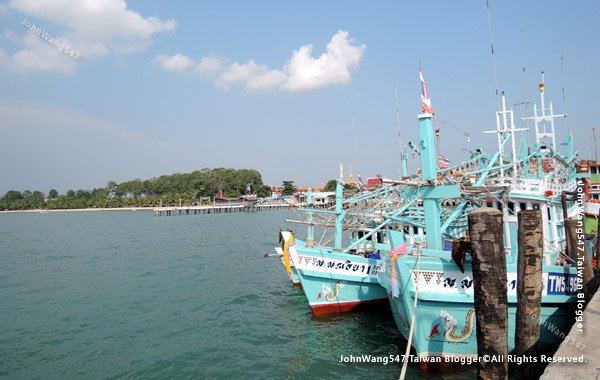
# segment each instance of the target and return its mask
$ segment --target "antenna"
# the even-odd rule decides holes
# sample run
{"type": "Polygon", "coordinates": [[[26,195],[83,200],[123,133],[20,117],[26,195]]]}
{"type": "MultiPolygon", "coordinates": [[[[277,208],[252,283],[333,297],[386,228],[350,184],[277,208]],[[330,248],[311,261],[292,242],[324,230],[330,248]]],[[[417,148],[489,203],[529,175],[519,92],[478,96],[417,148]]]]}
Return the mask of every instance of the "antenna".
{"type": "Polygon", "coordinates": [[[564,69],[564,55],[561,54],[561,78],[562,96],[563,106],[564,118],[565,134],[568,135],[567,118],[567,107],[565,94],[565,90],[564,69]]]}
{"type": "Polygon", "coordinates": [[[354,149],[356,164],[356,168],[357,172],[359,171],[358,158],[357,139],[357,134],[355,126],[355,118],[353,113],[352,116],[352,123],[353,131],[354,145],[354,149]]]}
{"type": "Polygon", "coordinates": [[[529,104],[527,92],[527,78],[526,61],[525,52],[526,54],[525,43],[524,32],[522,28],[521,31],[521,42],[523,53],[523,70],[522,68],[523,73],[524,87],[524,101],[525,115],[525,119],[521,119],[525,123],[525,127],[528,128],[527,122],[528,114],[528,108],[529,104]]]}
{"type": "MultiPolygon", "coordinates": [[[[395,87],[395,99],[397,128],[399,145],[400,149],[401,161],[401,166],[404,166],[404,161],[406,158],[406,149],[403,145],[401,136],[401,132],[399,115],[398,98],[397,91],[397,87],[395,87]]],[[[400,168],[398,169],[400,177],[406,176],[406,172],[402,173],[400,168]]],[[[405,168],[401,170],[405,171],[405,168]]]]}
{"type": "Polygon", "coordinates": [[[493,68],[493,72],[495,88],[496,101],[497,111],[499,108],[499,95],[497,77],[495,58],[495,54],[493,42],[492,25],[491,14],[489,4],[489,0],[486,0],[489,29],[490,42],[491,48],[491,52],[493,68]]]}

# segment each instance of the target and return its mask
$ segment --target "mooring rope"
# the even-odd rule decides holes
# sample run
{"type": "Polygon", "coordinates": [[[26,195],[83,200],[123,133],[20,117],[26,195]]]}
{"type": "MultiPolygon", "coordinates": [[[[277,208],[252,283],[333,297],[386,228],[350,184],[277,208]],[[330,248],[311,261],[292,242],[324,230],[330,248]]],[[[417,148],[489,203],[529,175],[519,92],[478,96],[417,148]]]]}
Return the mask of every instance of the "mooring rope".
{"type": "Polygon", "coordinates": [[[404,380],[406,373],[412,341],[414,330],[416,314],[416,311],[418,299],[419,285],[420,267],[421,249],[419,249],[417,253],[418,254],[417,261],[417,272],[415,290],[415,295],[411,320],[411,326],[407,346],[405,353],[404,360],[399,380],[404,380]]]}

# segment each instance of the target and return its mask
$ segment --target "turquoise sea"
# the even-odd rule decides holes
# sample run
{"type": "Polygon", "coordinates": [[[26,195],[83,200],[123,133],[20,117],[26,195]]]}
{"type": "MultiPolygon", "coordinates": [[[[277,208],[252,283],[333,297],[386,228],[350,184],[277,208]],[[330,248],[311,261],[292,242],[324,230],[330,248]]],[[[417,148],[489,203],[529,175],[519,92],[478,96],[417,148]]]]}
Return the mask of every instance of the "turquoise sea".
{"type": "MultiPolygon", "coordinates": [[[[404,353],[406,342],[397,331],[390,313],[386,309],[352,313],[321,319],[313,317],[301,289],[292,287],[277,258],[263,258],[264,252],[273,253],[279,228],[287,227],[283,220],[294,215],[289,211],[165,217],[154,217],[150,211],[113,211],[10,214],[0,214],[0,377],[25,379],[36,378],[177,378],[244,379],[252,378],[299,379],[341,378],[346,379],[397,379],[400,373],[400,363],[339,363],[341,355],[396,356],[404,353]]],[[[436,378],[469,379],[476,377],[476,370],[451,375],[421,372],[417,364],[410,364],[407,379],[436,378]]]]}

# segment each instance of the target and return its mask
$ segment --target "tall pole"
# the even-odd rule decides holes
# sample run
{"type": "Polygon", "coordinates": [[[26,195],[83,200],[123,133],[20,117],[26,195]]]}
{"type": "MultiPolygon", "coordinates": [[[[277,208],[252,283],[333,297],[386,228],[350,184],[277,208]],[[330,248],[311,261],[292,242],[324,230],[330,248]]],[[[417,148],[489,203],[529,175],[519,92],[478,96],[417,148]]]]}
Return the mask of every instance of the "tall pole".
{"type": "MultiPolygon", "coordinates": [[[[428,113],[423,113],[418,115],[419,129],[419,142],[421,170],[422,170],[421,176],[424,181],[435,181],[437,177],[438,163],[434,132],[432,126],[432,115],[428,113]]],[[[427,248],[432,249],[442,249],[441,232],[440,219],[441,211],[439,199],[428,196],[423,198],[423,202],[425,211],[425,220],[427,248]]]]}
{"type": "Polygon", "coordinates": [[[596,140],[596,128],[592,128],[594,144],[595,156],[595,161],[598,162],[598,154],[596,140]]]}
{"type": "MultiPolygon", "coordinates": [[[[314,235],[313,212],[308,211],[308,222],[310,223],[308,227],[307,245],[312,246],[314,243],[314,235]]],[[[307,208],[311,210],[312,210],[313,206],[312,192],[312,188],[309,188],[307,194],[307,208]]]]}
{"type": "Polygon", "coordinates": [[[335,209],[336,213],[335,234],[335,248],[342,248],[342,242],[343,230],[342,230],[345,213],[343,209],[343,189],[342,180],[341,178],[337,180],[336,187],[336,200],[335,209]]]}
{"type": "Polygon", "coordinates": [[[358,157],[357,138],[357,132],[355,126],[355,118],[353,113],[352,115],[352,122],[353,132],[355,153],[356,167],[356,171],[359,172],[359,162],[358,157]]]}
{"type": "Polygon", "coordinates": [[[406,177],[407,175],[407,160],[405,148],[402,143],[400,124],[399,113],[398,101],[397,88],[395,88],[396,113],[397,128],[398,134],[398,139],[400,148],[401,160],[401,177],[406,177]]]}

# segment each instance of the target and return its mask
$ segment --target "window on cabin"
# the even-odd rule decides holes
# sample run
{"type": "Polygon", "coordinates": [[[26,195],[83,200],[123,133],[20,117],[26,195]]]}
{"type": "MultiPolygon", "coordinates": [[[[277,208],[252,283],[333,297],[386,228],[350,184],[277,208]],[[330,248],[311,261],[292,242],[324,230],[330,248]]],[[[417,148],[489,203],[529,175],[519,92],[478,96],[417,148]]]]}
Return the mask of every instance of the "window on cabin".
{"type": "Polygon", "coordinates": [[[551,209],[549,205],[547,208],[547,213],[548,221],[551,221],[552,220],[551,215],[551,209]]]}
{"type": "Polygon", "coordinates": [[[527,208],[527,204],[524,202],[520,202],[519,204],[520,210],[526,210],[527,208]]]}
{"type": "Polygon", "coordinates": [[[593,166],[589,169],[591,169],[590,172],[591,170],[591,174],[597,174],[597,167],[593,166]]]}
{"type": "Polygon", "coordinates": [[[413,233],[414,235],[418,235],[418,227],[414,226],[413,227],[413,233]]]}
{"type": "Polygon", "coordinates": [[[488,201],[487,203],[486,201],[486,206],[491,208],[492,206],[493,208],[493,201],[488,201]]]}
{"type": "Polygon", "coordinates": [[[539,208],[539,204],[535,203],[533,203],[533,205],[532,205],[534,210],[538,210],[539,208]]]}
{"type": "Polygon", "coordinates": [[[410,226],[404,225],[402,228],[404,233],[406,234],[410,234],[410,226]]]}
{"type": "Polygon", "coordinates": [[[507,203],[508,211],[509,215],[514,215],[515,213],[515,206],[514,202],[509,202],[507,203]]]}
{"type": "Polygon", "coordinates": [[[503,206],[501,202],[499,200],[496,205],[498,210],[501,211],[503,211],[503,206]]]}

